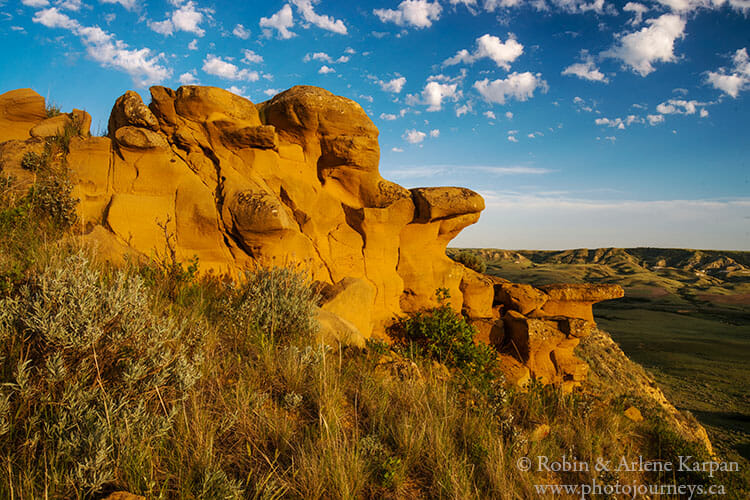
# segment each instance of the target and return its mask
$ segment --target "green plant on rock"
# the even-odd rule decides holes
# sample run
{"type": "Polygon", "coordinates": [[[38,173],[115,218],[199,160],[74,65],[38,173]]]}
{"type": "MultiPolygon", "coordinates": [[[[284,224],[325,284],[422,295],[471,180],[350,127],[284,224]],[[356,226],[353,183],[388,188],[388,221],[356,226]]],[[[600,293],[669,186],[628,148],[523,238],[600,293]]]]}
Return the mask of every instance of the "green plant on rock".
{"type": "Polygon", "coordinates": [[[470,380],[484,385],[497,376],[497,353],[493,348],[483,343],[475,343],[474,338],[477,332],[475,328],[467,322],[465,318],[451,308],[448,302],[450,296],[447,289],[437,289],[438,306],[429,310],[398,319],[389,329],[389,334],[394,341],[394,345],[405,355],[432,359],[459,370],[470,380]]]}
{"type": "Polygon", "coordinates": [[[487,268],[486,261],[481,256],[470,252],[462,251],[454,255],[448,255],[451,259],[462,264],[467,267],[479,273],[485,273],[487,268]]]}

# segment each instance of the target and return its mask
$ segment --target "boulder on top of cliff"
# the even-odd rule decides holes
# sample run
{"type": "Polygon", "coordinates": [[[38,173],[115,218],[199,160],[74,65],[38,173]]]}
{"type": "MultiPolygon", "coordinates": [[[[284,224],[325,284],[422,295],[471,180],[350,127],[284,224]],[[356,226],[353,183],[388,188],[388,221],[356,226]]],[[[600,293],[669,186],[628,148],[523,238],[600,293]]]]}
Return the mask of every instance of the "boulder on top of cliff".
{"type": "Polygon", "coordinates": [[[31,89],[19,89],[0,94],[0,143],[10,140],[24,140],[29,139],[31,129],[38,123],[47,118],[44,98],[31,89]]]}

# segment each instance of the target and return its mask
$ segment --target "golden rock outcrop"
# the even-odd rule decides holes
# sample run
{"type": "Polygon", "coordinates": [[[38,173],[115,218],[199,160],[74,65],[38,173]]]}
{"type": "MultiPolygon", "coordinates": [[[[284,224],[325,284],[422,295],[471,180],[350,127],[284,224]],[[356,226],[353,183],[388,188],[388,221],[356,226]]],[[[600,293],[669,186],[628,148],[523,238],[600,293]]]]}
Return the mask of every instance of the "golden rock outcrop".
{"type": "Polygon", "coordinates": [[[452,308],[468,317],[479,330],[478,340],[496,345],[508,358],[506,363],[518,383],[531,378],[571,388],[584,379],[587,366],[573,355],[574,348],[593,326],[592,303],[622,296],[622,289],[616,286],[564,285],[538,288],[508,282],[472,271],[446,256],[446,246],[462,229],[478,220],[485,203],[480,195],[468,189],[452,187],[406,189],[380,176],[378,130],[358,104],[317,87],[297,86],[257,105],[244,98],[215,87],[185,86],[175,89],[151,87],[151,103],[146,106],[138,93],[129,91],[117,99],[110,114],[107,137],[90,137],[90,116],[81,110],[48,118],[43,98],[28,88],[0,94],[0,156],[5,170],[22,177],[34,176],[20,167],[24,153],[41,148],[45,139],[75,124],[82,133],[70,139],[66,162],[74,184],[84,238],[96,244],[105,258],[122,263],[124,253],[151,255],[165,253],[169,238],[180,261],[197,257],[202,271],[233,275],[249,266],[294,264],[306,267],[322,291],[321,322],[329,337],[361,345],[369,336],[384,336],[386,326],[397,316],[437,305],[436,289],[448,289],[452,308]]]}

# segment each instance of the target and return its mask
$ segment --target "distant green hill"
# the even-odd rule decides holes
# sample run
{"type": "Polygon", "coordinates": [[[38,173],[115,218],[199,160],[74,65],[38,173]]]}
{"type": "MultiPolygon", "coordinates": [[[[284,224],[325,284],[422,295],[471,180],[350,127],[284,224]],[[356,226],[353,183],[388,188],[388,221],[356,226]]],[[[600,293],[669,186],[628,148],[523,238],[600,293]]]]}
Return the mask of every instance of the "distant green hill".
{"type": "Polygon", "coordinates": [[[736,453],[750,459],[750,357],[750,252],[651,248],[603,248],[551,251],[484,249],[448,249],[449,257],[467,251],[486,260],[487,273],[517,282],[538,285],[553,283],[618,283],[626,290],[625,298],[594,305],[598,325],[610,333],[629,357],[650,369],[671,400],[681,409],[689,410],[697,416],[721,451],[729,455],[736,453]]]}

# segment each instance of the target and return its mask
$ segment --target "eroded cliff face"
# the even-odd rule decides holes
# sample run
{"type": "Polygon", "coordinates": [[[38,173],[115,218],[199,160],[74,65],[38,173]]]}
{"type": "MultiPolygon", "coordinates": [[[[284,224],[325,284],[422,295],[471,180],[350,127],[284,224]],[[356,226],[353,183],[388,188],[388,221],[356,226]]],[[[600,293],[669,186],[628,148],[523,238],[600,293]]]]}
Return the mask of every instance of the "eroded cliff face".
{"type": "Polygon", "coordinates": [[[176,90],[152,86],[150,105],[144,104],[137,93],[130,91],[118,98],[112,109],[107,137],[90,137],[90,117],[80,110],[46,119],[43,97],[26,88],[0,95],[0,150],[5,170],[24,179],[34,176],[20,167],[23,156],[75,119],[83,132],[71,140],[66,160],[79,200],[79,216],[86,235],[109,260],[118,261],[126,251],[148,256],[165,252],[168,236],[173,235],[177,257],[186,261],[197,256],[202,270],[233,274],[248,266],[302,264],[323,286],[323,321],[356,331],[361,337],[382,336],[394,317],[436,305],[436,289],[448,288],[452,307],[468,316],[480,331],[480,340],[498,346],[510,377],[521,384],[532,378],[571,389],[583,380],[588,366],[573,355],[574,346],[593,329],[592,303],[623,296],[619,286],[564,285],[542,288],[508,283],[477,273],[446,257],[446,246],[463,228],[477,221],[485,203],[480,195],[468,189],[452,187],[406,189],[380,176],[378,130],[357,103],[316,87],[296,86],[258,105],[217,87],[184,86],[176,90]]]}

